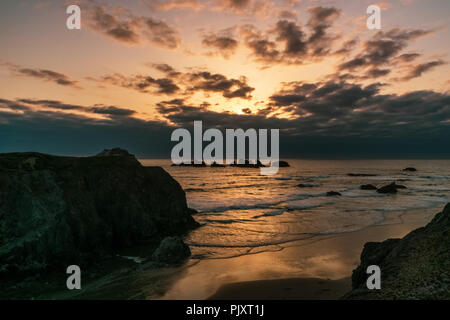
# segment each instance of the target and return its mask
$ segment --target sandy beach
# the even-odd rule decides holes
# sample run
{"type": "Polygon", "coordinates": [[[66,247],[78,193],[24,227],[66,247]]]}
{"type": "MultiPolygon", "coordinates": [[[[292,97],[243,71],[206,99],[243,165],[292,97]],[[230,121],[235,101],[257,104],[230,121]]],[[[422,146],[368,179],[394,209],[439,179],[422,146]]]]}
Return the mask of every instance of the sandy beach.
{"type": "Polygon", "coordinates": [[[317,237],[313,239],[294,242],[283,248],[273,248],[269,251],[229,259],[203,260],[188,267],[180,278],[171,286],[162,299],[301,299],[338,299],[351,289],[351,272],[359,263],[360,255],[363,247],[366,242],[383,240],[402,237],[411,231],[427,224],[440,209],[435,209],[404,212],[393,212],[386,215],[386,219],[382,223],[355,232],[317,237]]]}

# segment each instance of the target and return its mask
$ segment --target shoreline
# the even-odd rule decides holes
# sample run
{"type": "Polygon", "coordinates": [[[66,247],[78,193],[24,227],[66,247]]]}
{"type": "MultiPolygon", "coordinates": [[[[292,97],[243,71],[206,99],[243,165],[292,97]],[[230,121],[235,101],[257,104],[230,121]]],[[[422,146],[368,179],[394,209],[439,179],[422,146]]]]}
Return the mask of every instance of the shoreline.
{"type": "Polygon", "coordinates": [[[315,278],[298,278],[267,280],[261,280],[246,282],[231,283],[223,286],[214,294],[207,299],[210,300],[277,300],[334,300],[338,299],[351,290],[351,277],[334,280],[315,278]]]}
{"type": "Polygon", "coordinates": [[[389,238],[401,238],[411,231],[425,225],[439,212],[440,208],[390,212],[386,214],[386,219],[379,223],[360,230],[341,234],[319,236],[312,239],[299,240],[280,249],[225,259],[207,260],[200,260],[186,269],[183,276],[178,279],[162,296],[155,299],[192,299],[196,300],[211,299],[223,300],[234,299],[338,299],[351,289],[351,273],[358,266],[363,246],[366,242],[383,241],[389,238]],[[241,267],[246,264],[246,268],[241,267]]]}

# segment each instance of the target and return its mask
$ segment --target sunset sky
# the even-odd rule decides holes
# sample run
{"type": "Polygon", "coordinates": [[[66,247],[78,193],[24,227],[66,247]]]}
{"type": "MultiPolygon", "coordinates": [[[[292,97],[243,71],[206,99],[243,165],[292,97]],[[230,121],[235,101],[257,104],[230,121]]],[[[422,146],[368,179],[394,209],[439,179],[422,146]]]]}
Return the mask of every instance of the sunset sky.
{"type": "Polygon", "coordinates": [[[202,120],[206,128],[281,128],[281,154],[288,156],[321,157],[450,157],[450,56],[450,0],[335,1],[303,0],[152,0],[108,1],[17,0],[0,1],[0,152],[31,151],[78,155],[92,154],[104,148],[120,146],[141,157],[170,156],[170,132],[178,127],[191,127],[194,120],[202,120]],[[368,30],[366,9],[371,3],[382,7],[382,30],[368,30]],[[66,6],[77,3],[81,8],[81,30],[67,30],[66,6]]]}

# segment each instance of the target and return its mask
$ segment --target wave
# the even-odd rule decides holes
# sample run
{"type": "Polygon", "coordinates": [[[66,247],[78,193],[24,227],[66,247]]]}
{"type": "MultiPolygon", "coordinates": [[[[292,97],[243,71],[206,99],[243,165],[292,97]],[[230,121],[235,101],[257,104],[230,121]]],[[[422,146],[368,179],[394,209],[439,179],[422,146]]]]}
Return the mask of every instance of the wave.
{"type": "Polygon", "coordinates": [[[285,211],[283,210],[279,211],[269,212],[263,214],[254,216],[253,218],[256,219],[262,217],[266,217],[282,215],[285,211]]]}

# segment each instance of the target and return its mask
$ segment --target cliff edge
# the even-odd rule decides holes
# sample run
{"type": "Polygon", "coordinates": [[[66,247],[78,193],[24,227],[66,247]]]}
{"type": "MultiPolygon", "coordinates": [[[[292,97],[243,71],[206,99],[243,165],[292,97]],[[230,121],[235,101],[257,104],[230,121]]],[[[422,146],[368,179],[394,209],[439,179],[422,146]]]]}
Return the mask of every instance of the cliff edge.
{"type": "Polygon", "coordinates": [[[165,171],[159,167],[144,167],[127,151],[119,149],[111,149],[92,157],[62,157],[36,153],[18,153],[0,154],[0,275],[39,271],[74,264],[89,263],[94,261],[101,255],[114,254],[116,250],[151,241],[158,241],[167,236],[181,234],[197,226],[186,203],[185,193],[177,182],[165,171]]]}

